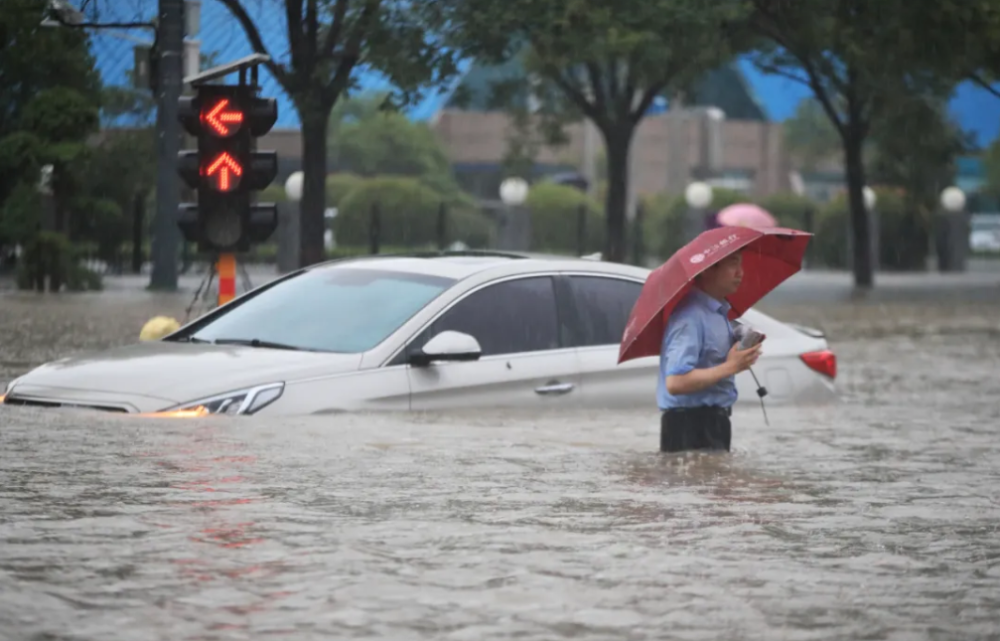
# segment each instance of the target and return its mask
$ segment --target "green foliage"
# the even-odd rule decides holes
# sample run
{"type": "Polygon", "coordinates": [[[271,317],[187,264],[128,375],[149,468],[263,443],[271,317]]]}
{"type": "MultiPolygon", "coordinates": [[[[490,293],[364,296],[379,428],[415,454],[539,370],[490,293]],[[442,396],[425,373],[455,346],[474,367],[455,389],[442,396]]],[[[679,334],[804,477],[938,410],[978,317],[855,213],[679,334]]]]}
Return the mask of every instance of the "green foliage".
{"type": "Polygon", "coordinates": [[[40,212],[42,208],[41,194],[33,184],[23,181],[17,183],[7,197],[0,205],[0,243],[7,241],[13,244],[22,244],[29,240],[38,232],[40,223],[40,212]]]}
{"type": "Polygon", "coordinates": [[[995,198],[1000,198],[1000,137],[989,146],[983,155],[983,160],[985,175],[985,182],[984,191],[989,195],[995,198]]]}
{"type": "Polygon", "coordinates": [[[808,98],[800,102],[793,117],[784,122],[784,139],[786,147],[798,163],[807,171],[813,171],[823,161],[839,157],[842,149],[841,140],[839,134],[820,104],[815,98],[808,98]]]}
{"type": "Polygon", "coordinates": [[[327,206],[334,207],[339,207],[341,202],[356,188],[364,183],[366,179],[355,174],[346,173],[328,174],[326,181],[326,198],[327,206]]]}
{"type": "MultiPolygon", "coordinates": [[[[328,138],[334,165],[340,172],[368,178],[379,175],[416,177],[434,190],[451,198],[457,196],[460,191],[453,174],[450,161],[441,143],[426,123],[412,121],[403,114],[385,110],[387,94],[370,94],[355,98],[350,98],[341,102],[331,115],[331,125],[328,138]]],[[[328,177],[327,204],[331,203],[328,177]]],[[[336,202],[344,196],[334,194],[336,202]]]]}
{"type": "MultiPolygon", "coordinates": [[[[750,25],[768,44],[756,53],[756,63],[765,72],[792,78],[809,87],[841,139],[849,194],[854,194],[851,223],[865,225],[857,232],[866,237],[868,213],[863,209],[860,196],[867,181],[864,152],[870,133],[880,125],[890,126],[904,103],[913,100],[941,100],[949,94],[961,74],[941,73],[966,54],[964,46],[957,46],[956,31],[943,28],[957,13],[962,14],[961,2],[949,0],[929,3],[906,0],[843,0],[833,3],[823,0],[800,0],[778,3],[765,0],[749,0],[755,9],[750,25]]],[[[855,284],[864,287],[872,285],[872,275],[863,261],[855,264],[855,284]]]]}
{"type": "MultiPolygon", "coordinates": [[[[743,17],[742,3],[706,3],[693,0],[622,0],[613,4],[602,0],[510,0],[501,4],[491,0],[436,0],[429,10],[437,16],[439,29],[446,34],[446,43],[467,56],[490,61],[502,61],[528,47],[525,63],[528,78],[545,80],[532,88],[544,115],[548,109],[556,116],[568,106],[592,121],[602,133],[609,161],[609,186],[606,207],[606,258],[617,262],[625,259],[625,214],[628,176],[625,168],[633,133],[655,98],[661,93],[679,93],[704,71],[725,60],[742,44],[739,39],[719,38],[727,22],[743,17]]],[[[530,156],[530,147],[512,150],[511,166],[523,161],[524,150],[530,156]]]]}
{"type": "Polygon", "coordinates": [[[891,116],[880,118],[872,132],[872,152],[867,161],[871,183],[902,187],[913,200],[925,207],[935,207],[940,190],[954,181],[957,157],[971,150],[972,143],[970,138],[947,113],[947,103],[943,100],[930,100],[917,96],[899,95],[892,102],[891,116]]]}
{"type": "Polygon", "coordinates": [[[280,184],[271,184],[260,192],[259,199],[260,202],[270,202],[277,203],[286,202],[288,199],[284,186],[280,184]]]}
{"type": "MultiPolygon", "coordinates": [[[[876,189],[879,227],[879,259],[882,269],[889,271],[921,271],[925,269],[930,247],[931,216],[926,209],[912,207],[901,192],[891,189],[876,189]]],[[[816,257],[821,263],[830,268],[838,269],[847,267],[850,243],[849,233],[848,206],[846,197],[840,196],[826,205],[820,213],[815,237],[813,241],[816,257]]]]}
{"type": "Polygon", "coordinates": [[[105,131],[97,143],[91,147],[87,163],[78,170],[78,195],[71,202],[73,217],[70,226],[74,240],[90,240],[98,244],[98,256],[110,264],[118,262],[122,245],[132,238],[133,214],[137,199],[151,193],[155,185],[155,135],[152,129],[105,131]]]}
{"type": "MultiPolygon", "coordinates": [[[[340,202],[338,216],[334,219],[333,228],[338,244],[364,246],[370,243],[370,227],[374,208],[378,206],[380,227],[380,244],[413,247],[433,246],[437,243],[438,215],[442,204],[446,202],[440,195],[414,178],[398,177],[377,177],[365,181],[354,189],[340,202]]],[[[447,207],[446,242],[450,243],[459,240],[474,248],[488,245],[490,233],[489,221],[480,213],[456,207],[447,207]]]]}
{"type": "Polygon", "coordinates": [[[816,202],[807,197],[788,192],[781,192],[769,196],[761,200],[758,204],[775,217],[780,226],[806,231],[808,217],[812,215],[814,225],[817,212],[816,202]]]}
{"type": "MultiPolygon", "coordinates": [[[[645,213],[644,228],[645,245],[650,254],[658,256],[665,260],[684,245],[684,217],[689,208],[683,195],[658,194],[642,201],[645,213]]],[[[712,210],[717,211],[729,205],[741,202],[752,202],[751,197],[736,191],[717,188],[713,190],[712,210]]]]}
{"type": "Polygon", "coordinates": [[[548,182],[540,182],[530,188],[525,205],[530,212],[532,233],[531,246],[533,251],[574,254],[578,251],[578,241],[580,230],[580,210],[584,210],[584,254],[603,250],[605,232],[599,204],[582,192],[572,187],[548,182]]]}
{"type": "MultiPolygon", "coordinates": [[[[79,143],[87,136],[97,130],[99,124],[97,104],[93,97],[65,87],[57,87],[44,90],[33,96],[25,105],[19,121],[19,127],[30,132],[51,143],[79,143]]],[[[72,158],[58,158],[54,160],[68,161],[72,158]]]]}
{"type": "Polygon", "coordinates": [[[68,291],[90,291],[103,289],[100,276],[82,266],[78,262],[74,248],[65,235],[51,232],[39,232],[23,245],[23,250],[16,277],[18,288],[24,290],[59,292],[65,287],[68,291]]]}
{"type": "Polygon", "coordinates": [[[18,192],[17,199],[24,203],[27,191],[19,187],[22,183],[37,184],[39,167],[47,162],[57,165],[52,185],[63,208],[72,195],[74,166],[86,153],[84,141],[96,128],[100,90],[99,79],[84,30],[41,27],[49,3],[45,0],[4,0],[0,18],[0,126],[0,211],[19,217],[14,221],[0,221],[0,228],[37,229],[39,207],[30,211],[15,202],[9,207],[6,202],[18,192]]]}
{"type": "Polygon", "coordinates": [[[301,206],[303,240],[301,262],[307,264],[322,260],[325,197],[323,181],[326,177],[328,120],[334,105],[359,85],[354,72],[356,66],[380,73],[395,90],[389,98],[394,107],[413,101],[427,87],[440,84],[457,72],[458,52],[441,46],[440,39],[426,20],[427,13],[421,10],[421,4],[391,2],[338,0],[334,3],[311,0],[307,2],[286,2],[285,37],[267,49],[258,26],[247,11],[248,2],[244,0],[220,0],[239,23],[255,52],[269,55],[267,69],[292,99],[301,118],[303,135],[308,142],[303,146],[302,169],[305,175],[301,206]]]}

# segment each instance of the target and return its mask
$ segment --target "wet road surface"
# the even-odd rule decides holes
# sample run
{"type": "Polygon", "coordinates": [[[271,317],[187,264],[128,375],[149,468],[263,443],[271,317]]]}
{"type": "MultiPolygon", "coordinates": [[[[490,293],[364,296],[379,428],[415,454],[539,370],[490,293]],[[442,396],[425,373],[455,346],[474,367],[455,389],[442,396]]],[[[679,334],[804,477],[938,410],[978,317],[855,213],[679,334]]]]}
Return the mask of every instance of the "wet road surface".
{"type": "MultiPolygon", "coordinates": [[[[733,455],[668,457],[656,454],[656,412],[561,415],[364,415],[282,420],[157,421],[74,412],[0,411],[0,639],[559,639],[997,639],[1000,630],[1000,304],[987,302],[818,304],[787,301],[761,308],[783,319],[824,326],[839,357],[844,402],[836,407],[769,410],[770,427],[753,408],[736,413],[733,455]]],[[[95,297],[0,298],[0,327],[4,327],[0,381],[67,351],[134,341],[142,322],[157,313],[182,313],[189,299],[110,291],[95,297]]]]}

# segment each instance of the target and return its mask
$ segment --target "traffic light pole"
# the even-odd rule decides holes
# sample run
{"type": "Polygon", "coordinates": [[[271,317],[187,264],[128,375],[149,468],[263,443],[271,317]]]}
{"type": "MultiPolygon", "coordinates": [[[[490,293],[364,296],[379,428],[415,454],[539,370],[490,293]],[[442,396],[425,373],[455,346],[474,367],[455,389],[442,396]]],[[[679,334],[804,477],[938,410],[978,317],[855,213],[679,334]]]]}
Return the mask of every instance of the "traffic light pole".
{"type": "Polygon", "coordinates": [[[236,289],[236,256],[232,253],[221,253],[218,257],[216,265],[216,269],[218,274],[218,305],[221,306],[231,301],[235,297],[236,289]]]}
{"type": "Polygon", "coordinates": [[[157,179],[156,188],[157,200],[151,248],[152,267],[150,281],[150,289],[176,290],[178,282],[177,254],[181,234],[176,223],[179,200],[179,185],[176,167],[181,131],[178,116],[178,101],[182,94],[183,74],[184,0],[159,0],[158,46],[160,53],[159,68],[157,123],[157,179]]]}

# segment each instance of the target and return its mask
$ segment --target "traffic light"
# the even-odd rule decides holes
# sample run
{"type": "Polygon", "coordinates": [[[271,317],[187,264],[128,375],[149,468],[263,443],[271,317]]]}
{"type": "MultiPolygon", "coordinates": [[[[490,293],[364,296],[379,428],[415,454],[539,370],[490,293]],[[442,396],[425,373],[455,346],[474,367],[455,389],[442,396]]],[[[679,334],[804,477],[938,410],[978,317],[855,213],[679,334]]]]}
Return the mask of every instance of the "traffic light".
{"type": "Polygon", "coordinates": [[[245,85],[196,85],[196,96],[180,98],[179,118],[185,130],[197,139],[197,151],[180,151],[177,169],[188,186],[197,191],[198,204],[185,203],[180,206],[178,223],[186,239],[197,244],[200,252],[244,252],[253,244],[267,240],[277,227],[277,206],[272,203],[256,203],[256,192],[268,186],[277,175],[277,153],[272,151],[256,152],[256,139],[269,131],[277,119],[277,105],[275,99],[257,97],[255,88],[245,85]]]}

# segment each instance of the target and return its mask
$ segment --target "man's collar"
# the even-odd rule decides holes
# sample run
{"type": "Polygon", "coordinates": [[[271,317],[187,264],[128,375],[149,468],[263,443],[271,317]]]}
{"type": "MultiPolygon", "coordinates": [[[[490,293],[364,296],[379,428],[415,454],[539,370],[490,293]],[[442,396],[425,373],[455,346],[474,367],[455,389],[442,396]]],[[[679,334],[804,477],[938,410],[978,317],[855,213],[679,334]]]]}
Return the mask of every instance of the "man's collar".
{"type": "Polygon", "coordinates": [[[726,300],[720,301],[710,296],[698,287],[694,286],[691,290],[691,295],[704,306],[715,312],[724,313],[728,314],[731,306],[726,300]]]}

